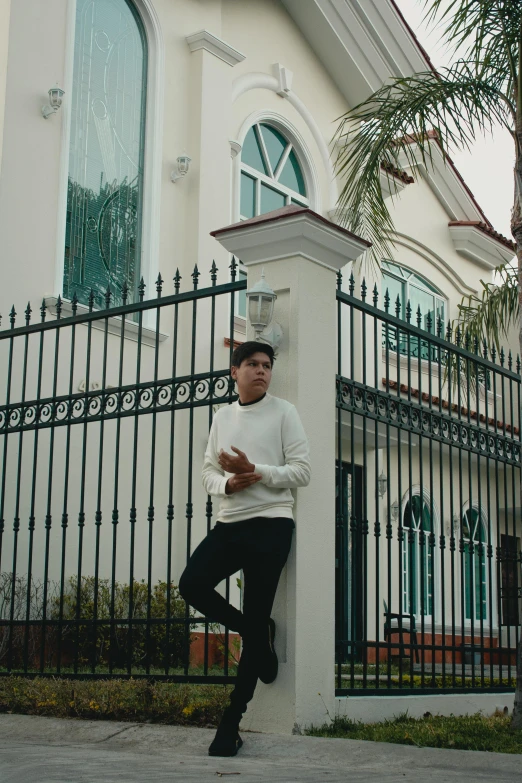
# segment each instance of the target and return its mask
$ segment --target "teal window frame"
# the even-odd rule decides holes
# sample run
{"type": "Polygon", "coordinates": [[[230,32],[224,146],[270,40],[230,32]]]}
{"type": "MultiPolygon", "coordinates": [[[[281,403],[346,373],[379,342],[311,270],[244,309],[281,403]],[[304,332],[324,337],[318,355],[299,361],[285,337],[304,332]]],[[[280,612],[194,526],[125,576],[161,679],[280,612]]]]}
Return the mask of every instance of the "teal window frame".
{"type": "Polygon", "coordinates": [[[486,562],[487,536],[486,521],[482,512],[477,505],[471,505],[462,512],[461,527],[463,559],[464,603],[465,618],[466,623],[472,623],[488,622],[489,583],[488,585],[486,562]]]}
{"type": "MultiPolygon", "coordinates": [[[[409,301],[412,307],[410,323],[417,326],[417,307],[416,300],[432,298],[431,308],[421,312],[422,319],[420,327],[428,332],[428,314],[431,314],[431,333],[435,335],[439,314],[444,325],[447,309],[447,298],[425,278],[404,266],[388,260],[382,260],[382,293],[383,299],[388,290],[390,298],[388,313],[396,316],[396,305],[397,293],[400,298],[401,306],[399,317],[406,322],[406,309],[409,301]]],[[[420,358],[425,360],[438,361],[438,353],[436,348],[431,347],[431,353],[427,342],[420,340],[420,348],[418,338],[401,331],[399,340],[397,340],[397,329],[388,326],[384,328],[385,334],[383,340],[384,346],[388,345],[389,349],[396,352],[398,348],[400,354],[418,358],[420,353],[420,358]]]]}
{"type": "Polygon", "coordinates": [[[403,612],[419,618],[432,619],[435,607],[435,581],[433,552],[429,542],[430,534],[434,532],[434,511],[433,504],[429,497],[424,493],[413,491],[404,506],[402,513],[403,538],[402,545],[402,594],[403,612]]]}

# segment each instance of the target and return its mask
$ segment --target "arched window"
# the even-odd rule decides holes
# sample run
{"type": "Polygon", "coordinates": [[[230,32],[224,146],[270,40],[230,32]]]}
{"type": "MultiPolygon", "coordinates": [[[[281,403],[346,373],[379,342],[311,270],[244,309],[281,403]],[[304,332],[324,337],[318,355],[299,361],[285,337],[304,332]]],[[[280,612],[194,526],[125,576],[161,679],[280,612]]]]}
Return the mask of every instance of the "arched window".
{"type": "Polygon", "coordinates": [[[69,299],[76,293],[80,302],[87,303],[92,288],[97,306],[103,306],[105,290],[110,286],[115,304],[121,303],[121,288],[125,283],[128,288],[128,301],[135,300],[140,274],[142,219],[147,48],[143,25],[130,0],[77,0],[76,13],[70,145],[63,289],[64,296],[69,299]]]}
{"type": "Polygon", "coordinates": [[[414,488],[404,507],[402,524],[404,529],[403,548],[403,572],[402,576],[403,612],[417,616],[432,616],[434,605],[434,583],[432,546],[430,544],[430,534],[433,530],[432,509],[429,498],[414,488]]]}
{"type": "MultiPolygon", "coordinates": [[[[446,306],[445,298],[433,285],[424,278],[409,269],[388,261],[382,261],[382,291],[383,297],[388,293],[390,299],[389,304],[389,312],[405,320],[407,319],[407,307],[409,302],[411,310],[410,322],[416,326],[419,325],[418,318],[419,309],[421,314],[420,327],[435,334],[439,317],[444,325],[446,306]]],[[[408,337],[401,332],[399,349],[400,353],[418,357],[419,353],[419,340],[413,336],[408,337]]],[[[388,345],[391,350],[397,350],[397,339],[396,330],[388,328],[388,345]]],[[[428,359],[428,344],[421,340],[421,358],[428,359]]],[[[432,360],[437,360],[437,350],[432,350],[432,360]]]]}
{"type": "MultiPolygon", "coordinates": [[[[242,146],[241,163],[240,219],[245,220],[291,204],[295,204],[307,207],[309,203],[305,179],[293,145],[278,129],[266,123],[256,123],[249,129],[242,146]]],[[[239,316],[246,316],[246,295],[242,291],[239,296],[238,311],[239,316]]],[[[247,274],[240,268],[240,275],[247,274]]]]}
{"type": "Polygon", "coordinates": [[[488,620],[488,588],[486,564],[486,554],[487,532],[484,518],[476,506],[470,506],[462,513],[462,527],[464,574],[465,619],[474,622],[488,620]]]}

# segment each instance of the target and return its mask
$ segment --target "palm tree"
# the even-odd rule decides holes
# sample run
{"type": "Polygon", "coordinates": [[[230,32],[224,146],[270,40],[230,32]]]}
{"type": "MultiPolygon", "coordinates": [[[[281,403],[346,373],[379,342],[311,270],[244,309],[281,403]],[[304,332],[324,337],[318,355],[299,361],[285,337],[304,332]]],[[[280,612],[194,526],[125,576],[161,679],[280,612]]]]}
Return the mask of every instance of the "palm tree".
{"type": "MultiPolygon", "coordinates": [[[[419,158],[428,169],[431,165],[432,145],[435,136],[445,158],[451,149],[469,149],[478,133],[494,133],[498,127],[507,128],[514,142],[515,161],[514,176],[514,202],[511,221],[511,231],[517,247],[518,274],[507,266],[500,269],[500,285],[485,284],[483,294],[462,303],[460,314],[472,336],[486,337],[498,344],[501,332],[506,331],[511,319],[519,318],[520,284],[522,269],[522,0],[424,0],[427,20],[440,21],[445,39],[463,54],[449,67],[436,71],[432,69],[408,77],[391,79],[366,100],[342,117],[336,135],[339,150],[336,163],[337,172],[346,178],[338,203],[338,213],[343,224],[352,231],[371,241],[374,262],[392,255],[394,226],[380,186],[381,167],[388,171],[404,167],[405,159],[415,173],[419,158]]],[[[518,643],[517,680],[512,726],[522,727],[522,643],[518,643]]],[[[393,194],[394,182],[391,175],[389,185],[393,194]]],[[[522,324],[518,325],[522,347],[522,324]]]]}

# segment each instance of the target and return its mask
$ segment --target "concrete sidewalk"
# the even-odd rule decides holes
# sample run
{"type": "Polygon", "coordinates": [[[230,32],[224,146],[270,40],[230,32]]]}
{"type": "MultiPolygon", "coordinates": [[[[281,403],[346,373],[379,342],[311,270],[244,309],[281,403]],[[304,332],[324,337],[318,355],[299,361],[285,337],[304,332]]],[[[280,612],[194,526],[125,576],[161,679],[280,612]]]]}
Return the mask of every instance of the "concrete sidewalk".
{"type": "Polygon", "coordinates": [[[383,783],[454,783],[499,783],[521,781],[522,756],[451,750],[441,750],[350,740],[243,733],[244,745],[237,757],[232,759],[208,758],[207,749],[214,734],[213,730],[159,725],[71,720],[0,714],[0,779],[2,783],[133,783],[176,781],[211,781],[223,778],[245,783],[317,783],[321,781],[368,781],[383,783]]]}

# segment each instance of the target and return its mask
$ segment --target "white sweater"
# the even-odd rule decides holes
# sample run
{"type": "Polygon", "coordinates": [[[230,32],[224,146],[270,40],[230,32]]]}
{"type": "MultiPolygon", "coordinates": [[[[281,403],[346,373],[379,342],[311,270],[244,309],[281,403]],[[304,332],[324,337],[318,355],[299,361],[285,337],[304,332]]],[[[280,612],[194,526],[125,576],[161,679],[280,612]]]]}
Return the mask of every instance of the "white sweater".
{"type": "Polygon", "coordinates": [[[280,517],[293,518],[292,509],[294,501],[290,489],[308,485],[311,474],[308,442],[297,411],[293,405],[285,400],[267,394],[262,400],[253,404],[240,406],[238,402],[222,407],[215,415],[210,433],[202,471],[203,486],[208,494],[218,496],[221,500],[217,521],[234,522],[256,517],[280,517]],[[231,445],[246,453],[250,462],[255,464],[255,472],[261,475],[263,479],[244,490],[226,496],[225,489],[228,478],[233,474],[224,472],[217,460],[221,449],[234,456],[231,445]]]}

